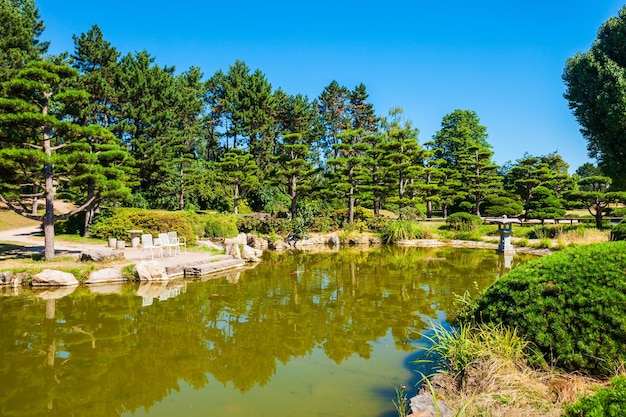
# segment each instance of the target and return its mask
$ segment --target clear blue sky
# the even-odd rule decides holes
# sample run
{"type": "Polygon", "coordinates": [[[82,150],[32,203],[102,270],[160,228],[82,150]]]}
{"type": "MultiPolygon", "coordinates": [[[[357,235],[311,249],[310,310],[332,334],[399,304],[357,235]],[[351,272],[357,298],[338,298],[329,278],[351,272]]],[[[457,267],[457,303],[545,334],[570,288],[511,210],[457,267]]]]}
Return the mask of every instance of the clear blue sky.
{"type": "Polygon", "coordinates": [[[98,24],[107,40],[123,53],[146,50],[162,65],[175,66],[178,72],[193,66],[201,68],[207,78],[219,69],[225,71],[239,58],[253,70],[259,68],[274,86],[292,94],[301,93],[315,99],[333,79],[351,89],[361,82],[366,85],[377,115],[386,115],[389,109],[398,106],[420,131],[420,142],[428,141],[440,127],[443,116],[457,109],[468,109],[476,112],[487,129],[497,164],[519,159],[527,152],[536,156],[558,151],[570,165],[570,173],[588,160],[585,142],[563,96],[564,88],[561,76],[567,58],[590,47],[601,24],[619,11],[625,2],[610,0],[551,0],[403,1],[377,2],[320,0],[315,2],[281,1],[132,1],[37,0],[46,28],[41,39],[51,41],[50,53],[74,52],[72,36],[86,32],[94,24],[98,24]]]}

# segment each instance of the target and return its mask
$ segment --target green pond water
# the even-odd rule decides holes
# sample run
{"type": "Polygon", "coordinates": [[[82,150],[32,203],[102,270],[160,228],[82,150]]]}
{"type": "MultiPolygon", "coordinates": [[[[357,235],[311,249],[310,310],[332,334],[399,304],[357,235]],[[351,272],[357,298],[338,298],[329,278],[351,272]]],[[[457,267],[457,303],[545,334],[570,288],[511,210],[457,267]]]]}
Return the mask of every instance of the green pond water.
{"type": "MultiPolygon", "coordinates": [[[[272,416],[397,417],[391,401],[396,387],[405,383],[412,395],[418,379],[414,362],[432,324],[444,323],[451,311],[454,295],[486,287],[507,270],[504,258],[490,250],[380,247],[367,250],[355,249],[321,252],[264,253],[263,262],[252,269],[195,280],[179,280],[155,284],[130,283],[69,289],[15,291],[5,288],[0,299],[0,416],[176,416],[272,416]]],[[[513,266],[529,257],[515,256],[513,266]]]]}

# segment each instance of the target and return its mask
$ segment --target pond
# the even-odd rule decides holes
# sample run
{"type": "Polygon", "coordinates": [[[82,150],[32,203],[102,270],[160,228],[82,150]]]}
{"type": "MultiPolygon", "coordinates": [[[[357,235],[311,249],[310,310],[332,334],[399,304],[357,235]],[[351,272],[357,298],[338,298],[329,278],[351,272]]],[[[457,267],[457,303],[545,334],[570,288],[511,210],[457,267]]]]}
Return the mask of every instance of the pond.
{"type": "MultiPolygon", "coordinates": [[[[410,387],[418,380],[413,362],[417,349],[428,342],[422,336],[433,324],[446,322],[456,294],[481,290],[506,271],[503,257],[490,250],[379,247],[366,250],[354,249],[320,252],[304,251],[284,253],[266,252],[257,268],[201,279],[145,284],[129,283],[88,288],[28,291],[15,295],[8,288],[0,299],[0,379],[3,393],[0,397],[0,416],[177,416],[273,416],[391,417],[396,415],[391,401],[396,387],[404,383],[410,387]]],[[[517,255],[513,265],[529,258],[517,255]]]]}

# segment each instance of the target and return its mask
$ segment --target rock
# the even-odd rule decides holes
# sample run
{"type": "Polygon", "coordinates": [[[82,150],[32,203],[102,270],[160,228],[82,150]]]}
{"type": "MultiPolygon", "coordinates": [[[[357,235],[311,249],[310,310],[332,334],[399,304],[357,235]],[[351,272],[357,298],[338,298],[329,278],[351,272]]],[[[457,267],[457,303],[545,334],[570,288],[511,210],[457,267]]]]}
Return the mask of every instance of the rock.
{"type": "Polygon", "coordinates": [[[307,239],[304,239],[296,242],[295,246],[298,247],[305,246],[309,246],[322,245],[326,244],[326,240],[325,238],[320,236],[321,237],[315,237],[307,239]]]}
{"type": "Polygon", "coordinates": [[[336,235],[332,235],[328,240],[328,244],[334,246],[339,246],[340,244],[340,240],[338,236],[336,235]]]}
{"type": "Polygon", "coordinates": [[[239,245],[235,239],[227,239],[224,241],[225,247],[225,254],[231,256],[236,259],[242,259],[241,251],[239,245]]]}
{"type": "Polygon", "coordinates": [[[242,250],[241,251],[241,259],[242,259],[248,262],[259,262],[261,261],[260,257],[261,257],[263,253],[260,249],[255,249],[247,245],[244,245],[242,250]]]}
{"type": "Polygon", "coordinates": [[[198,242],[197,240],[197,245],[205,246],[216,250],[224,250],[224,247],[221,245],[213,242],[209,240],[199,240],[198,242]]]}
{"type": "Polygon", "coordinates": [[[0,272],[0,285],[8,285],[11,283],[13,276],[13,275],[12,271],[3,271],[5,272],[0,272]]]}
{"type": "Polygon", "coordinates": [[[269,248],[275,250],[283,250],[288,248],[287,244],[281,239],[279,239],[268,243],[269,248]]]}
{"type": "Polygon", "coordinates": [[[38,274],[34,275],[32,280],[31,285],[36,286],[75,286],[80,284],[73,274],[55,270],[46,269],[38,274]]]}
{"type": "Polygon", "coordinates": [[[440,413],[437,413],[432,395],[429,392],[412,397],[410,400],[411,416],[422,417],[449,417],[453,416],[453,412],[451,408],[441,400],[437,400],[437,406],[440,413]]]}
{"type": "Polygon", "coordinates": [[[369,243],[374,245],[378,245],[382,244],[382,238],[378,236],[373,236],[369,237],[369,243]]]}
{"type": "Polygon", "coordinates": [[[234,238],[233,239],[237,244],[242,245],[246,245],[247,243],[247,235],[244,233],[240,233],[234,238]]]}
{"type": "Polygon", "coordinates": [[[235,268],[243,267],[245,264],[244,260],[231,258],[204,264],[200,264],[187,267],[184,269],[184,273],[185,277],[191,277],[200,276],[213,273],[219,272],[230,269],[235,268]]]}
{"type": "Polygon", "coordinates": [[[369,244],[369,240],[367,237],[363,236],[357,236],[359,237],[355,237],[349,238],[348,243],[352,245],[365,245],[369,244]]]}
{"type": "Polygon", "coordinates": [[[152,261],[142,261],[135,264],[135,271],[136,275],[140,281],[162,281],[169,280],[169,277],[167,273],[164,265],[160,262],[151,260],[152,261]]]}
{"type": "Polygon", "coordinates": [[[100,262],[119,259],[124,259],[124,252],[119,251],[115,252],[111,251],[87,251],[83,252],[79,255],[79,261],[89,261],[100,262]]]}
{"type": "Polygon", "coordinates": [[[106,268],[94,271],[90,274],[88,278],[85,282],[85,284],[94,284],[124,281],[128,280],[123,276],[122,267],[114,267],[112,268],[106,268]]]}
{"type": "Polygon", "coordinates": [[[253,248],[258,249],[262,249],[268,247],[268,243],[267,240],[255,235],[249,235],[247,239],[247,245],[253,248]]]}

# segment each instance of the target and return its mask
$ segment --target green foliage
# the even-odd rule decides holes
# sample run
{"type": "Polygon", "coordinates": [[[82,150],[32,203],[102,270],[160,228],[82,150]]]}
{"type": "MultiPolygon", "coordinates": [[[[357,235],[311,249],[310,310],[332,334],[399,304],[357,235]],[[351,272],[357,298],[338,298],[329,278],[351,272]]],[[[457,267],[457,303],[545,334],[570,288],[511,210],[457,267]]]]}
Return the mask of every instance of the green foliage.
{"type": "Polygon", "coordinates": [[[622,47],[626,41],[626,7],[621,7],[618,15],[607,20],[600,28],[596,39],[589,50],[583,53],[578,53],[568,59],[562,76],[566,86],[565,96],[577,120],[582,127],[581,131],[586,139],[589,156],[598,160],[603,174],[611,176],[619,186],[624,187],[626,183],[626,161],[624,155],[623,127],[625,122],[626,104],[623,97],[626,92],[625,74],[626,62],[622,47]]]}
{"type": "Polygon", "coordinates": [[[155,234],[171,231],[175,231],[181,236],[185,237],[189,243],[194,243],[198,235],[194,231],[199,220],[195,214],[188,212],[171,212],[125,208],[103,210],[96,218],[90,230],[90,236],[95,238],[106,239],[112,237],[123,240],[130,238],[127,230],[140,229],[143,233],[157,235],[155,234]]]}
{"type": "Polygon", "coordinates": [[[208,215],[204,224],[204,237],[216,237],[229,238],[237,236],[239,232],[237,225],[237,216],[221,214],[208,215]]]}
{"type": "Polygon", "coordinates": [[[612,379],[609,387],[597,388],[594,395],[581,398],[575,403],[567,407],[563,417],[620,417],[626,415],[626,376],[620,375],[612,379]]]}
{"type": "Polygon", "coordinates": [[[410,407],[409,409],[409,404],[408,397],[406,393],[406,387],[403,385],[395,389],[396,397],[392,402],[398,414],[398,417],[406,417],[409,413],[410,407]]]}
{"type": "Polygon", "coordinates": [[[421,239],[427,236],[427,234],[417,222],[406,220],[398,220],[389,223],[381,232],[381,237],[384,243],[388,244],[397,242],[401,240],[421,239]]]}
{"type": "Polygon", "coordinates": [[[485,209],[483,210],[485,215],[491,217],[500,217],[504,215],[511,217],[515,217],[519,215],[523,212],[523,207],[521,203],[512,197],[491,195],[486,197],[485,202],[485,209]]]}
{"type": "Polygon", "coordinates": [[[613,241],[621,241],[626,240],[626,220],[622,220],[621,222],[616,225],[613,226],[611,230],[610,240],[613,241]]]}
{"type": "Polygon", "coordinates": [[[474,230],[483,223],[482,219],[475,215],[469,213],[463,212],[458,212],[452,214],[447,217],[445,221],[449,228],[453,230],[460,231],[470,231],[474,230]]]}
{"type": "Polygon", "coordinates": [[[591,374],[610,374],[626,361],[626,351],[622,348],[626,342],[626,313],[623,307],[626,303],[626,242],[611,242],[569,248],[519,266],[493,284],[479,300],[474,310],[469,310],[459,315],[460,323],[500,323],[506,326],[517,327],[520,335],[530,341],[543,355],[547,362],[569,371],[580,371],[591,374]]]}
{"type": "Polygon", "coordinates": [[[57,220],[54,225],[55,234],[59,234],[82,235],[84,230],[85,214],[86,213],[82,212],[77,214],[66,219],[61,220],[57,220]]]}
{"type": "Polygon", "coordinates": [[[423,356],[415,363],[427,364],[436,372],[445,372],[455,378],[462,375],[466,368],[479,359],[488,359],[496,357],[512,361],[524,360],[527,356],[526,349],[529,343],[519,336],[516,330],[503,325],[487,325],[481,324],[476,326],[466,323],[455,329],[450,329],[439,326],[435,326],[432,330],[432,335],[423,336],[431,342],[430,347],[426,348],[423,356]]]}

